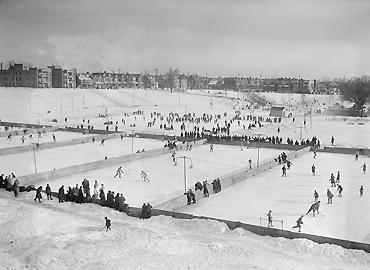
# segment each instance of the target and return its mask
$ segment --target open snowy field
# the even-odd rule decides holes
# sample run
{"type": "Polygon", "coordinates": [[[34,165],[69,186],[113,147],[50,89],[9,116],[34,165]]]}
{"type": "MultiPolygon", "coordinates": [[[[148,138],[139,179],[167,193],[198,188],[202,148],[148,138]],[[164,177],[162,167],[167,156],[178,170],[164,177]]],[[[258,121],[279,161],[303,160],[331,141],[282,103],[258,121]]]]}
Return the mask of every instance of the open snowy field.
{"type": "MultiPolygon", "coordinates": [[[[53,142],[53,138],[52,135],[54,134],[57,142],[61,141],[65,141],[88,136],[89,135],[84,135],[80,133],[74,132],[55,131],[57,132],[52,132],[42,133],[41,137],[39,139],[37,134],[32,134],[32,138],[30,138],[28,134],[24,136],[24,142],[22,145],[22,135],[16,136],[12,136],[10,141],[7,137],[0,137],[0,149],[5,148],[17,147],[20,146],[25,145],[29,145],[33,143],[44,143],[53,142]]],[[[23,134],[22,130],[19,130],[19,134],[23,134]]],[[[40,132],[42,132],[42,129],[40,129],[40,132]]]]}
{"type": "MultiPolygon", "coordinates": [[[[280,167],[275,168],[261,175],[253,177],[198,202],[194,205],[188,206],[178,210],[182,212],[215,217],[259,225],[261,216],[264,220],[262,225],[267,227],[267,211],[272,210],[273,219],[284,221],[284,229],[290,230],[301,214],[306,214],[314,200],[313,194],[316,189],[319,194],[321,203],[320,214],[313,217],[312,212],[303,219],[304,223],[302,232],[362,242],[370,243],[370,227],[364,224],[370,224],[369,206],[370,202],[370,178],[368,174],[364,174],[361,167],[363,163],[370,164],[370,159],[360,156],[358,161],[354,161],[354,156],[350,155],[319,153],[314,160],[312,152],[294,160],[291,169],[287,171],[287,177],[281,177],[282,172],[280,167]],[[343,197],[339,197],[336,187],[330,187],[330,173],[337,175],[337,170],[341,173],[340,183],[344,189],[343,197]],[[332,205],[328,205],[326,191],[329,188],[335,196],[332,205]],[[364,197],[359,196],[360,185],[364,185],[364,197]],[[311,169],[313,163],[316,167],[316,176],[312,176],[311,169]]],[[[281,222],[275,221],[274,226],[281,229],[281,222]]]]}
{"type": "MultiPolygon", "coordinates": [[[[178,159],[176,167],[173,164],[170,152],[168,155],[162,155],[129,162],[122,164],[124,173],[121,178],[114,178],[116,171],[119,166],[109,167],[63,178],[48,181],[53,191],[57,191],[61,185],[74,187],[77,184],[81,185],[83,178],[90,180],[91,194],[93,194],[93,189],[94,181],[98,180],[99,186],[104,183],[105,191],[111,190],[119,193],[123,193],[126,198],[128,204],[131,206],[141,207],[144,202],[149,202],[154,206],[181,195],[185,192],[183,159],[178,159]],[[141,178],[140,174],[143,169],[148,175],[150,182],[144,182],[141,178]]],[[[248,159],[252,159],[252,165],[256,167],[257,153],[257,149],[245,149],[241,152],[240,147],[234,146],[215,145],[214,152],[210,153],[208,144],[203,146],[194,147],[192,151],[180,151],[176,152],[176,157],[186,156],[191,158],[193,166],[190,170],[190,161],[186,159],[187,189],[191,187],[194,191],[194,184],[199,181],[202,182],[207,180],[209,184],[216,178],[248,166],[248,159]]],[[[260,162],[267,159],[271,160],[279,155],[282,151],[273,149],[260,149],[260,162]]],[[[38,184],[46,186],[47,182],[38,184]]]]}
{"type": "Polygon", "coordinates": [[[32,200],[35,193],[21,193],[20,198],[16,199],[9,193],[0,190],[0,227],[0,269],[129,269],[251,269],[262,270],[282,269],[286,270],[309,269],[339,269],[364,270],[370,268],[370,255],[362,251],[344,249],[340,247],[326,244],[320,245],[305,239],[290,240],[282,238],[261,237],[240,229],[231,232],[226,225],[217,221],[195,220],[180,220],[162,216],[144,220],[129,217],[124,214],[97,205],[68,203],[58,204],[56,200],[37,203],[32,200]],[[112,219],[112,230],[107,232],[103,230],[105,217],[112,219]]]}
{"type": "MultiPolygon", "coordinates": [[[[132,140],[134,152],[144,149],[147,150],[158,148],[162,148],[164,146],[164,142],[157,140],[137,138],[124,137],[122,141],[120,138],[115,139],[105,140],[104,145],[100,145],[101,141],[98,141],[75,145],[42,150],[36,151],[36,158],[37,172],[43,172],[65,167],[99,160],[103,160],[106,156],[109,158],[118,156],[131,154],[132,150],[132,140]]],[[[30,145],[30,151],[28,152],[3,156],[0,156],[0,164],[2,164],[2,173],[9,174],[12,172],[17,176],[29,175],[34,173],[34,158],[32,149],[30,145]]]]}

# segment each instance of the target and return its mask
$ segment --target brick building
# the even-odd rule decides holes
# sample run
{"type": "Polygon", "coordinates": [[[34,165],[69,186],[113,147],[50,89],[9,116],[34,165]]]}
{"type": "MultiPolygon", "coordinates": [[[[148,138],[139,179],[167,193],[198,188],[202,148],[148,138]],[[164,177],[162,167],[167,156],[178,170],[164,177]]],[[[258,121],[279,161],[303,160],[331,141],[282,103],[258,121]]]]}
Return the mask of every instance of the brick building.
{"type": "Polygon", "coordinates": [[[10,65],[9,69],[5,70],[0,70],[0,86],[11,87],[26,87],[37,88],[38,84],[38,72],[37,68],[26,67],[22,64],[12,64],[14,65],[10,65]]]}

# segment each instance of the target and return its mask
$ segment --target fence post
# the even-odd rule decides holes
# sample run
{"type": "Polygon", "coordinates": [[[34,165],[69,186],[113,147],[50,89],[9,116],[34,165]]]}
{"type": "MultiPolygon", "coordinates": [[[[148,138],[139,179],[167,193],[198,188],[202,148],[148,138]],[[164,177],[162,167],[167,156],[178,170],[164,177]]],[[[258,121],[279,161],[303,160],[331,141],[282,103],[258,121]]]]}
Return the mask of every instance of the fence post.
{"type": "Polygon", "coordinates": [[[260,218],[260,226],[262,226],[262,221],[260,216],[259,220],[260,218]]]}
{"type": "Polygon", "coordinates": [[[281,220],[282,226],[282,231],[283,229],[283,220],[281,220]]]}

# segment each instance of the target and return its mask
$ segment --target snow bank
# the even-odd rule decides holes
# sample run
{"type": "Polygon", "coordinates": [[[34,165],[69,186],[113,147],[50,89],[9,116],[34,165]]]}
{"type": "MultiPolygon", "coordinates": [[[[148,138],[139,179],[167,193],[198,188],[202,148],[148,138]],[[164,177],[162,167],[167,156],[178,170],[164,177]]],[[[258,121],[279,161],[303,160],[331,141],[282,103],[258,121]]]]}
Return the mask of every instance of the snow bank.
{"type": "Polygon", "coordinates": [[[231,232],[226,225],[217,221],[199,220],[180,220],[161,216],[146,220],[139,220],[97,205],[64,203],[60,204],[54,201],[44,201],[38,204],[32,200],[34,194],[23,194],[17,199],[13,198],[11,193],[0,191],[0,223],[2,230],[0,230],[0,269],[8,269],[125,269],[370,269],[370,254],[361,251],[347,250],[337,246],[316,244],[307,240],[291,240],[258,236],[240,229],[231,232]],[[112,221],[112,231],[101,230],[104,225],[104,216],[108,216],[112,221]]]}

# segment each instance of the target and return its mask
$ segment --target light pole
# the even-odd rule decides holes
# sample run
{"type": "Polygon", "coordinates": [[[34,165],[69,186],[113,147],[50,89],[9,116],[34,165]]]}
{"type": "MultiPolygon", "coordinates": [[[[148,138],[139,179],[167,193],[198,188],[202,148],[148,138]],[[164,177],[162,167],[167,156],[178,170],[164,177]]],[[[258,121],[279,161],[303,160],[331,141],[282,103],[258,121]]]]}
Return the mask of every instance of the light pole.
{"type": "Polygon", "coordinates": [[[190,160],[191,164],[190,163],[189,169],[193,168],[192,159],[188,157],[184,156],[183,156],[175,158],[177,163],[177,159],[183,159],[183,167],[184,183],[184,190],[185,194],[187,191],[187,187],[186,172],[186,159],[190,160]]]}
{"type": "Polygon", "coordinates": [[[35,147],[35,143],[30,143],[32,144],[33,154],[34,162],[34,166],[35,174],[37,174],[37,169],[36,160],[35,147]]]}
{"type": "Polygon", "coordinates": [[[300,128],[300,141],[302,141],[302,132],[303,126],[299,126],[298,128],[300,128]]]}
{"type": "Polygon", "coordinates": [[[258,140],[257,153],[257,167],[259,167],[259,162],[260,152],[259,154],[260,150],[260,146],[259,148],[260,140],[261,135],[265,135],[264,134],[258,133],[252,135],[254,136],[258,136],[258,140]]]}
{"type": "Polygon", "coordinates": [[[131,145],[132,155],[134,152],[134,143],[133,145],[134,137],[135,137],[139,137],[137,135],[135,136],[134,130],[135,131],[134,129],[129,130],[131,131],[131,145]]]}

